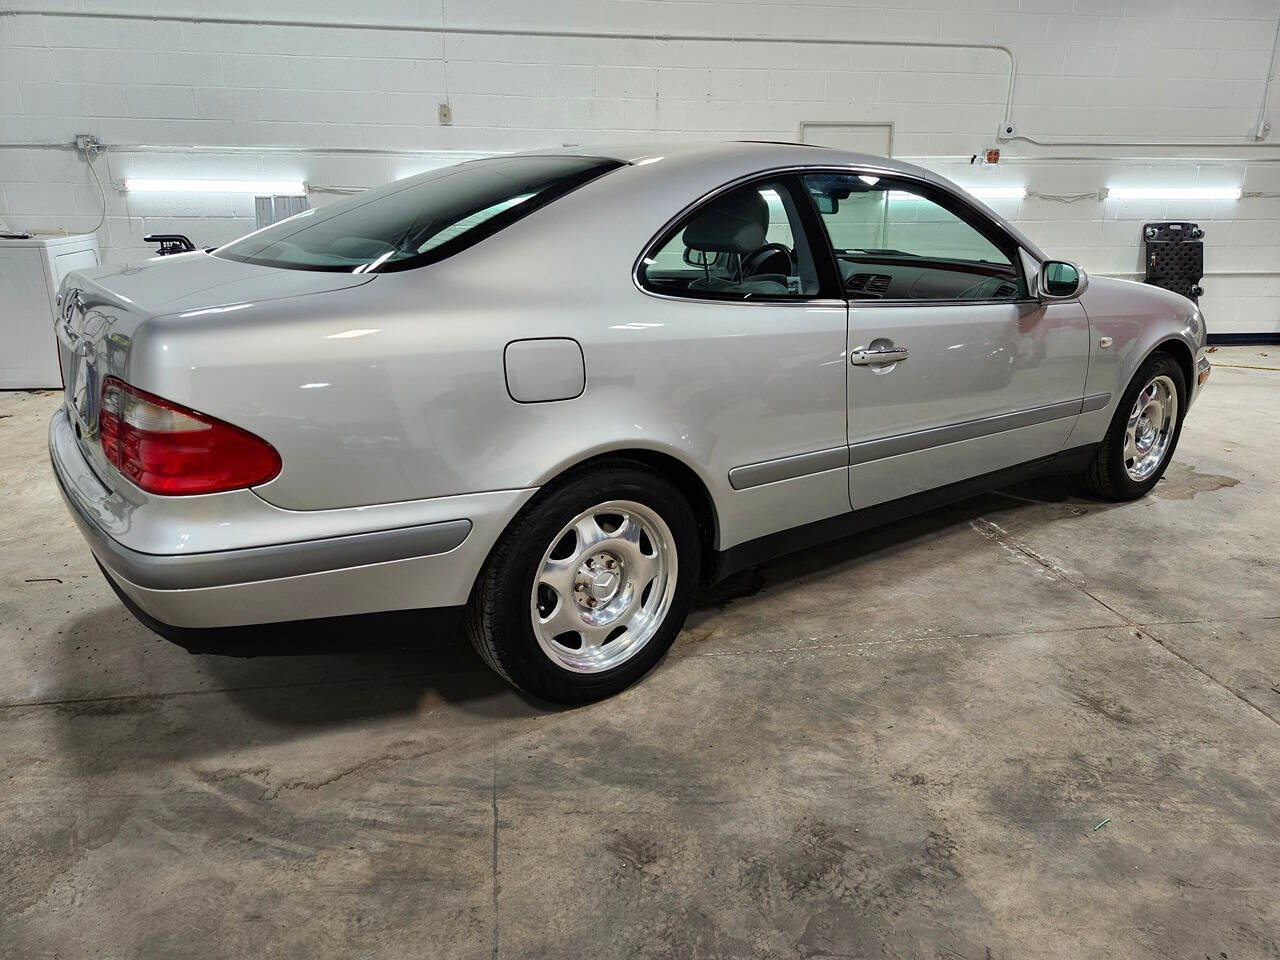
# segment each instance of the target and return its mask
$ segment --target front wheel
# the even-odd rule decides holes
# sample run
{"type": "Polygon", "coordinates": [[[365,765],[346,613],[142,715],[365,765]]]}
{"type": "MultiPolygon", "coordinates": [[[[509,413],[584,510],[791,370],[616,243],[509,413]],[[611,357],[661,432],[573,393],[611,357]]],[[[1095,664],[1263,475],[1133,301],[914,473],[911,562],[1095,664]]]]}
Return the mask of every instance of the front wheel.
{"type": "Polygon", "coordinates": [[[700,568],[700,541],[695,515],[681,494],[662,477],[641,464],[621,461],[586,470],[543,490],[521,513],[497,542],[475,586],[466,617],[466,632],[483,659],[505,679],[527,692],[556,703],[578,703],[599,699],[624,689],[651,668],[669,648],[687,616],[700,568]]]}
{"type": "Polygon", "coordinates": [[[1085,490],[1098,496],[1119,501],[1137,499],[1150,491],[1164,474],[1177,443],[1186,409],[1187,388],[1184,375],[1176,360],[1161,352],[1149,359],[1138,372],[1118,405],[1111,424],[1090,465],[1078,478],[1085,490]]]}

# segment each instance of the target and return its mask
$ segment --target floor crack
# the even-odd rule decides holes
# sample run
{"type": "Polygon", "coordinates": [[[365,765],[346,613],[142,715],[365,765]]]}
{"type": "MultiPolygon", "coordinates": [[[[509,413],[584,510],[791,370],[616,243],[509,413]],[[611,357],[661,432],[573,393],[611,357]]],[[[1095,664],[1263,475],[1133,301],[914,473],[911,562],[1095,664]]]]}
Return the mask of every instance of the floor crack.
{"type": "Polygon", "coordinates": [[[491,864],[493,921],[492,930],[492,959],[497,960],[499,953],[499,923],[498,900],[500,889],[498,877],[498,813],[497,790],[497,740],[493,746],[492,769],[492,791],[491,795],[492,817],[492,860],[491,864]]]}
{"type": "Polygon", "coordinates": [[[282,783],[274,788],[264,792],[263,799],[270,800],[279,799],[283,792],[295,790],[307,790],[312,791],[321,789],[348,777],[383,765],[421,760],[439,751],[437,747],[423,751],[403,754],[391,753],[369,757],[352,766],[342,769],[319,781],[301,780],[293,780],[282,783]]]}
{"type": "Polygon", "coordinates": [[[1270,712],[1249,698],[1246,694],[1212,674],[1163,640],[1141,624],[1135,623],[1131,625],[1139,635],[1146,637],[1198,672],[1203,676],[1230,693],[1246,705],[1269,720],[1275,725],[1280,726],[1280,717],[1270,712]]]}
{"type": "Polygon", "coordinates": [[[1280,727],[1280,718],[1250,699],[1245,693],[1220,679],[1156,635],[1148,627],[1109,604],[1088,589],[1086,585],[1048,558],[1023,544],[1001,526],[984,518],[972,520],[970,525],[980,536],[1020,553],[1040,565],[1057,578],[1069,584],[1118,617],[1138,636],[1149,640],[1168,652],[1210,681],[1274,724],[1280,727]]]}

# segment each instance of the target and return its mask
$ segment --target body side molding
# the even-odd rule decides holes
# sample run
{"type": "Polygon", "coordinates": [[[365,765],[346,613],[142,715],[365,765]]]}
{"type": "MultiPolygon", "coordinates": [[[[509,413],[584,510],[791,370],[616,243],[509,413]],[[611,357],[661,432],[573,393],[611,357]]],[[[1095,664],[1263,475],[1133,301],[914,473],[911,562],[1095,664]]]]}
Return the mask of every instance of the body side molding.
{"type": "Polygon", "coordinates": [[[732,468],[728,474],[731,486],[737,490],[809,475],[989,435],[1069,417],[1105,408],[1112,398],[1109,392],[978,419],[860,442],[846,447],[830,448],[732,468]]]}
{"type": "Polygon", "coordinates": [[[731,486],[736,490],[808,475],[848,466],[848,447],[842,446],[732,468],[728,474],[731,486]]]}
{"type": "Polygon", "coordinates": [[[1094,443],[1078,447],[902,498],[775,533],[739,544],[716,553],[708,580],[714,584],[735,573],[777,557],[838,539],[1005,486],[1049,475],[1074,473],[1086,468],[1099,445],[1094,443]]]}

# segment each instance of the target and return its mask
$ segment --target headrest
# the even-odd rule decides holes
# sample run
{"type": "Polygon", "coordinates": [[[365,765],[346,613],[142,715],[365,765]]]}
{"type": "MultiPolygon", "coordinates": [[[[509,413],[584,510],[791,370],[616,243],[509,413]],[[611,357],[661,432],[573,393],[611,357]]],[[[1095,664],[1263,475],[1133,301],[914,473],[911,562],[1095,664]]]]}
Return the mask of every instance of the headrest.
{"type": "Polygon", "coordinates": [[[682,233],[685,246],[698,251],[750,254],[764,245],[769,221],[768,205],[763,196],[755,188],[745,188],[726,195],[713,202],[712,206],[687,225],[682,233]]]}

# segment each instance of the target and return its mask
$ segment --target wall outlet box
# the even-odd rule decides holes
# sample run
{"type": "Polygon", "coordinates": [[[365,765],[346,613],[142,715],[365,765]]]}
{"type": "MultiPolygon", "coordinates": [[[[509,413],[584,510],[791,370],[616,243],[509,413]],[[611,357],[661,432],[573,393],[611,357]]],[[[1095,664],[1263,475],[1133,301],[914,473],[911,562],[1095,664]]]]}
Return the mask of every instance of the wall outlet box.
{"type": "Polygon", "coordinates": [[[439,103],[439,125],[451,125],[452,121],[452,112],[450,104],[446,103],[439,103]]]}
{"type": "Polygon", "coordinates": [[[997,138],[1000,140],[1006,140],[1011,139],[1017,136],[1017,128],[1015,123],[1011,120],[1002,122],[998,128],[997,138]]]}
{"type": "Polygon", "coordinates": [[[102,145],[100,140],[96,135],[88,134],[75,134],[75,146],[77,150],[83,153],[96,152],[102,145]]]}

